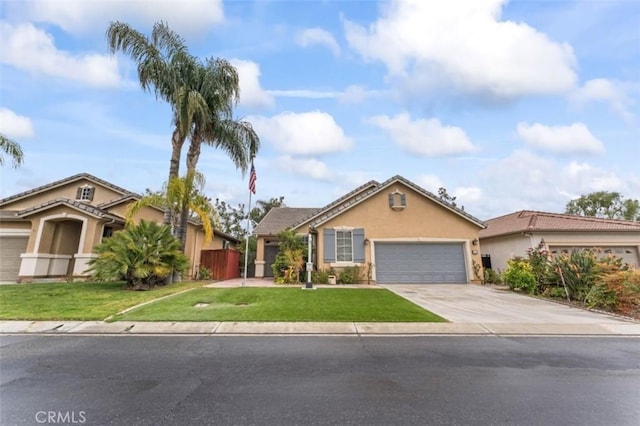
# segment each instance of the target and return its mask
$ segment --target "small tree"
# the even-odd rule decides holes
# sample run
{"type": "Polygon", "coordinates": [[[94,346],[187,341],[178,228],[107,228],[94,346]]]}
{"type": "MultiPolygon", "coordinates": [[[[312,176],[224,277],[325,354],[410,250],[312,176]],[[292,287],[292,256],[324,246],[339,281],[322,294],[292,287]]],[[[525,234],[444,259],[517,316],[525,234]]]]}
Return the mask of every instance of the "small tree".
{"type": "Polygon", "coordinates": [[[304,265],[304,243],[302,238],[292,229],[288,228],[278,233],[278,238],[280,243],[279,250],[272,268],[276,281],[280,281],[284,283],[300,283],[299,277],[304,265]]]}
{"type": "Polygon", "coordinates": [[[179,240],[172,236],[168,226],[142,220],[139,224],[117,232],[111,237],[105,240],[95,248],[97,257],[89,261],[89,271],[98,281],[110,281],[125,280],[128,288],[135,290],[146,290],[165,283],[165,279],[174,271],[181,273],[188,269],[188,258],[182,253],[179,240]]]}
{"type": "Polygon", "coordinates": [[[449,204],[453,207],[457,207],[455,201],[457,197],[450,195],[444,187],[440,187],[438,190],[438,196],[444,201],[449,204]]]}

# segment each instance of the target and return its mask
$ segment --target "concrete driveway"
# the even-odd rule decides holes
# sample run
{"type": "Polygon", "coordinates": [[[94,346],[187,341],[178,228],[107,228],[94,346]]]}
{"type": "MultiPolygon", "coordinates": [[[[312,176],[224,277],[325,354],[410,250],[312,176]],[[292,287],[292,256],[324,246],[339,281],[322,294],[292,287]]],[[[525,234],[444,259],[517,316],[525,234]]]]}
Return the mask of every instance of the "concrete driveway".
{"type": "Polygon", "coordinates": [[[544,301],[527,296],[499,289],[468,284],[438,284],[404,285],[383,285],[386,288],[416,304],[455,323],[520,324],[627,324],[631,322],[609,315],[596,313],[551,302],[544,301]]]}

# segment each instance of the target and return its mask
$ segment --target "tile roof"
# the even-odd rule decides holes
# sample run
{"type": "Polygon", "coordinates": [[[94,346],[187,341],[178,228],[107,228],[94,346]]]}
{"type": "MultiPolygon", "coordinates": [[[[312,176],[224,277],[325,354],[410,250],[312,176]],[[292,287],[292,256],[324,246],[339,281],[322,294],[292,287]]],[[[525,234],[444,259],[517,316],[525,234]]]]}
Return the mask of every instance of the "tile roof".
{"type": "Polygon", "coordinates": [[[82,202],[75,200],[71,200],[67,198],[56,198],[20,211],[17,214],[18,217],[25,217],[42,210],[45,210],[52,207],[60,205],[66,205],[85,212],[96,217],[116,220],[123,223],[123,219],[106,211],[82,202]]]}
{"type": "Polygon", "coordinates": [[[278,207],[276,208],[272,208],[258,224],[254,230],[255,235],[276,235],[281,231],[304,219],[309,217],[319,210],[318,208],[300,208],[278,207]]]}
{"type": "Polygon", "coordinates": [[[313,227],[320,225],[383,190],[390,185],[396,182],[401,182],[431,200],[481,227],[485,226],[483,222],[464,211],[446,202],[439,197],[401,176],[397,175],[381,183],[372,180],[351,191],[338,199],[319,209],[302,209],[288,208],[272,209],[258,225],[254,232],[259,235],[273,235],[288,227],[296,228],[308,222],[313,227]]]}
{"type": "Polygon", "coordinates": [[[41,186],[16,194],[0,200],[0,206],[8,202],[20,199],[37,193],[82,179],[87,179],[106,187],[110,188],[125,195],[133,194],[133,193],[125,189],[87,173],[81,173],[41,186]]]}
{"type": "Polygon", "coordinates": [[[525,210],[512,213],[486,221],[487,228],[480,231],[480,238],[485,238],[518,233],[539,231],[560,232],[564,231],[573,232],[604,232],[608,231],[619,232],[629,231],[632,232],[640,232],[640,222],[635,222],[619,220],[588,217],[564,214],[542,212],[525,210]]]}

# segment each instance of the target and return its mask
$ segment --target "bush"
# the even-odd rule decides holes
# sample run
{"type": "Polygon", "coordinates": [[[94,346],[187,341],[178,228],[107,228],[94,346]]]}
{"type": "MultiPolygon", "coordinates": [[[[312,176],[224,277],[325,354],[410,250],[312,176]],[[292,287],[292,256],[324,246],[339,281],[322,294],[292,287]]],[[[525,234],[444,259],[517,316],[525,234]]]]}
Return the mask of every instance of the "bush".
{"type": "Polygon", "coordinates": [[[329,282],[329,275],[333,275],[333,272],[329,270],[318,270],[312,272],[312,283],[315,284],[328,284],[329,282]]]}
{"type": "Polygon", "coordinates": [[[493,269],[487,268],[485,269],[484,270],[484,279],[485,283],[492,284],[500,284],[502,283],[501,274],[493,269]]]}
{"type": "Polygon", "coordinates": [[[588,296],[586,300],[588,306],[596,308],[602,308],[612,310],[625,315],[636,316],[640,314],[640,270],[621,270],[616,272],[603,275],[592,291],[588,296]]]}
{"type": "Polygon", "coordinates": [[[536,288],[536,280],[530,264],[526,259],[515,258],[508,261],[508,265],[502,276],[505,283],[513,290],[524,290],[533,293],[536,288]]]}
{"type": "Polygon", "coordinates": [[[212,275],[210,270],[204,266],[200,266],[198,270],[198,277],[197,275],[198,280],[202,280],[206,281],[212,279],[212,275]]]}
{"type": "Polygon", "coordinates": [[[90,272],[97,281],[110,281],[125,280],[129,288],[137,290],[147,290],[155,286],[164,285],[167,277],[174,272],[182,273],[188,269],[188,258],[182,253],[180,241],[172,236],[169,227],[152,222],[142,220],[138,225],[129,227],[124,230],[118,231],[94,248],[98,256],[88,262],[90,272]]]}
{"type": "Polygon", "coordinates": [[[279,251],[273,264],[272,269],[276,283],[300,283],[300,275],[304,266],[304,247],[303,239],[291,229],[285,229],[278,234],[278,238],[280,243],[279,251]]]}
{"type": "Polygon", "coordinates": [[[338,284],[355,284],[360,282],[360,266],[351,266],[349,267],[345,267],[340,273],[338,280],[338,284]]]}

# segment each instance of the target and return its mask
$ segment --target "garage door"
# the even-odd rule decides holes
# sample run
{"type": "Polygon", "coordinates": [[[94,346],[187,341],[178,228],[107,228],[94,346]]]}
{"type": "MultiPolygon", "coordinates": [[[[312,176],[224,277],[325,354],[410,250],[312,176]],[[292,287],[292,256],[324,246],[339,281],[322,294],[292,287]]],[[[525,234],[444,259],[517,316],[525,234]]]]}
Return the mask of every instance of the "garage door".
{"type": "Polygon", "coordinates": [[[8,237],[4,236],[0,238],[0,281],[5,282],[17,282],[21,260],[20,255],[26,252],[28,237],[8,237]]]}
{"type": "MultiPolygon", "coordinates": [[[[637,248],[632,246],[626,247],[615,247],[605,246],[603,247],[599,247],[603,254],[609,254],[623,259],[624,262],[637,267],[640,266],[640,257],[637,248]]],[[[569,253],[574,250],[579,249],[589,249],[593,247],[559,246],[550,246],[549,248],[552,254],[563,253],[569,253]]]]}
{"type": "Polygon", "coordinates": [[[377,282],[383,284],[455,283],[467,283],[464,249],[463,243],[375,243],[375,265],[377,282]]]}

